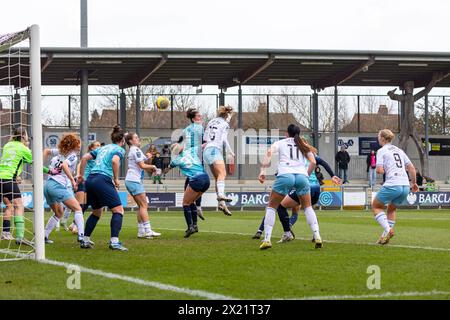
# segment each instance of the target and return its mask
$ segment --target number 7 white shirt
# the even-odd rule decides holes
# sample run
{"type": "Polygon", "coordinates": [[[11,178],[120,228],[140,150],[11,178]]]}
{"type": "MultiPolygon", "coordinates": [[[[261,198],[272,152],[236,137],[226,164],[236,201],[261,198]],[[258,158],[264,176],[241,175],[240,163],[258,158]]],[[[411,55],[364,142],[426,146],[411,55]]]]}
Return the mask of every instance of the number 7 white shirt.
{"type": "Polygon", "coordinates": [[[385,174],[385,181],[384,186],[410,186],[408,174],[406,170],[406,166],[412,162],[410,160],[403,150],[391,144],[387,144],[380,148],[377,152],[377,159],[376,163],[377,167],[383,167],[385,174]]]}

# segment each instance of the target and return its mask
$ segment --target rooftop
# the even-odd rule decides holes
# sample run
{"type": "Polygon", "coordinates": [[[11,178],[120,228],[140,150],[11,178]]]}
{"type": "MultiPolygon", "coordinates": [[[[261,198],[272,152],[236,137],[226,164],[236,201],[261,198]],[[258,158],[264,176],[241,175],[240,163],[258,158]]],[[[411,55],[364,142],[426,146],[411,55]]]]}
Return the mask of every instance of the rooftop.
{"type": "MultiPolygon", "coordinates": [[[[93,85],[117,85],[124,87],[139,85],[213,85],[223,88],[239,85],[306,85],[319,90],[331,86],[402,86],[405,81],[413,80],[417,87],[425,86],[431,78],[433,72],[442,72],[446,74],[450,73],[450,52],[402,52],[378,51],[309,50],[238,49],[132,48],[45,48],[41,49],[42,85],[80,85],[79,71],[86,68],[89,72],[89,83],[93,85]]],[[[0,85],[8,84],[7,68],[0,68],[0,85]]],[[[438,84],[439,87],[450,87],[450,76],[438,84]]],[[[28,50],[21,48],[21,59],[27,58],[28,50]]],[[[14,65],[19,55],[12,55],[10,65],[14,65]]],[[[27,79],[27,74],[23,73],[22,85],[27,79]]],[[[18,83],[19,77],[11,80],[18,83]]],[[[5,57],[4,52],[0,57],[5,57]]]]}

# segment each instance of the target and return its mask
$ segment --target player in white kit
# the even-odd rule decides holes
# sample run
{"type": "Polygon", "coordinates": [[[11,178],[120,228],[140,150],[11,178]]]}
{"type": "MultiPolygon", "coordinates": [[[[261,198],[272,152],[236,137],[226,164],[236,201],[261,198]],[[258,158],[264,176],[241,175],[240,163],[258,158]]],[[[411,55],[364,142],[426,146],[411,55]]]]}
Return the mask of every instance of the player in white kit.
{"type": "Polygon", "coordinates": [[[212,172],[215,178],[216,186],[217,199],[219,203],[218,208],[220,210],[226,215],[230,215],[232,214],[227,207],[226,202],[232,202],[231,198],[226,197],[225,192],[225,187],[226,169],[222,150],[225,143],[227,152],[233,157],[235,156],[227,138],[228,138],[229,123],[231,119],[233,111],[233,108],[229,106],[221,106],[219,109],[219,117],[212,119],[207,125],[204,134],[204,140],[206,141],[203,153],[203,159],[205,163],[209,165],[212,172]]]}
{"type": "Polygon", "coordinates": [[[160,236],[161,234],[152,230],[149,219],[147,197],[143,186],[144,170],[152,172],[156,170],[156,166],[145,163],[148,159],[144,154],[140,148],[141,144],[139,136],[135,133],[128,133],[125,138],[125,141],[130,148],[127,158],[128,160],[128,168],[125,180],[125,184],[126,188],[136,202],[139,208],[137,213],[138,229],[138,238],[152,239],[160,236]]]}
{"type": "Polygon", "coordinates": [[[376,170],[378,174],[385,174],[386,178],[382,187],[372,202],[372,208],[375,218],[378,223],[383,228],[383,232],[377,243],[382,245],[387,244],[394,235],[394,227],[396,219],[396,207],[402,203],[407,197],[411,189],[414,193],[418,191],[418,186],[416,182],[416,171],[414,166],[403,150],[391,144],[392,140],[394,139],[394,135],[391,130],[386,129],[379,131],[378,140],[381,146],[377,153],[376,170]],[[384,211],[385,204],[387,207],[387,217],[384,211]]]}
{"type": "Polygon", "coordinates": [[[75,212],[74,219],[78,229],[78,240],[83,248],[91,248],[91,243],[85,243],[83,239],[84,229],[84,221],[81,207],[74,195],[74,190],[77,191],[77,184],[73,176],[73,172],[75,172],[81,145],[80,138],[74,134],[64,134],[58,145],[58,150],[44,151],[44,155],[50,154],[55,156],[51,160],[49,168],[53,171],[59,171],[59,173],[50,176],[44,186],[44,196],[48,204],[54,213],[50,218],[45,228],[45,243],[54,243],[48,239],[50,234],[57,225],[63,213],[62,203],[71,210],[75,212]]]}
{"type": "MultiPolygon", "coordinates": [[[[272,156],[278,154],[278,166],[276,179],[272,187],[268,205],[266,209],[265,223],[264,227],[265,231],[265,237],[260,246],[260,249],[267,249],[272,247],[271,240],[271,236],[275,220],[276,210],[287,194],[294,189],[302,204],[306,217],[315,215],[314,209],[312,208],[310,191],[309,176],[316,166],[316,161],[311,146],[304,141],[300,136],[300,128],[292,123],[287,129],[286,138],[275,142],[268,150],[262,165],[259,180],[262,184],[266,179],[266,168],[269,167],[272,156]],[[305,165],[307,160],[309,160],[309,165],[305,165]]],[[[314,233],[314,238],[317,242],[321,242],[318,226],[314,233]]]]}

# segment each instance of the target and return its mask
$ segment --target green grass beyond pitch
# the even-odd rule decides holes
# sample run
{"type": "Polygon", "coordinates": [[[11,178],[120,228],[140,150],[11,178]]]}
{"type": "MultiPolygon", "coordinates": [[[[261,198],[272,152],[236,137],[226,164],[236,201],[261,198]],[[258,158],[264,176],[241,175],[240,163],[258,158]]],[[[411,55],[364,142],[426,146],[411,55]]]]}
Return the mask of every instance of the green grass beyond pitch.
{"type": "MultiPolygon", "coordinates": [[[[381,295],[388,292],[394,293],[442,291],[450,292],[450,212],[446,210],[399,211],[396,229],[396,235],[387,247],[371,245],[376,241],[381,231],[369,212],[353,211],[317,211],[323,239],[334,241],[325,243],[324,249],[316,250],[310,240],[310,231],[302,214],[294,228],[296,236],[303,239],[284,244],[276,244],[282,232],[278,220],[273,235],[273,248],[266,251],[259,251],[259,241],[251,239],[259,224],[264,210],[256,212],[235,212],[231,218],[216,212],[205,212],[206,221],[199,221],[200,232],[187,239],[183,238],[185,226],[182,212],[151,212],[152,228],[163,233],[159,240],[143,240],[135,238],[137,231],[135,214],[129,211],[125,215],[121,239],[130,252],[114,252],[108,249],[110,214],[106,214],[100,221],[92,237],[96,244],[94,250],[80,250],[75,236],[62,230],[51,235],[55,243],[46,247],[46,254],[48,259],[76,264],[84,267],[190,289],[194,289],[241,299],[297,298],[322,296],[365,295],[381,295]],[[368,275],[367,267],[375,264],[381,268],[381,290],[369,290],[366,285],[368,275]],[[442,252],[423,248],[445,248],[442,252]],[[414,246],[418,248],[410,248],[401,246],[414,246]]],[[[81,290],[70,290],[65,286],[68,275],[64,267],[40,264],[33,261],[17,261],[13,262],[0,262],[0,299],[199,299],[188,294],[172,292],[86,273],[81,273],[81,290]]],[[[396,297],[391,298],[450,299],[449,294],[443,295],[396,297]]]]}

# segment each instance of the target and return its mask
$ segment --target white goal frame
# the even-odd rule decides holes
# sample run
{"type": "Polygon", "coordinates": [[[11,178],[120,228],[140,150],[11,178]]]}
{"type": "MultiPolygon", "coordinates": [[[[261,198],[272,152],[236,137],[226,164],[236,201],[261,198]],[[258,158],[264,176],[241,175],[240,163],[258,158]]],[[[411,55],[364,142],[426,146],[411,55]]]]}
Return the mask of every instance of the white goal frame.
{"type": "Polygon", "coordinates": [[[32,130],[33,168],[33,192],[34,202],[33,206],[34,212],[34,239],[35,247],[34,260],[45,260],[44,225],[44,210],[43,187],[43,143],[41,113],[42,115],[41,100],[41,61],[40,38],[40,29],[38,25],[32,25],[30,28],[29,42],[30,46],[29,50],[30,70],[30,90],[31,94],[32,130]]]}

